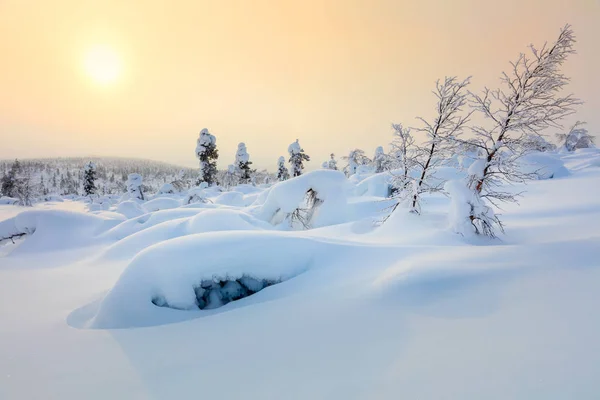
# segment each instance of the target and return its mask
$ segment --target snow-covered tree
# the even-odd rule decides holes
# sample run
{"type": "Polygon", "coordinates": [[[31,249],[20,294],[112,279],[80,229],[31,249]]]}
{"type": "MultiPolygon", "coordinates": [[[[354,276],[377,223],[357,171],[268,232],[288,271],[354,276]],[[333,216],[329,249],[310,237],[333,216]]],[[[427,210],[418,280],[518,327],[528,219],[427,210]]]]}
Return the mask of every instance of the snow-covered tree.
{"type": "Polygon", "coordinates": [[[467,95],[466,88],[469,83],[469,78],[461,81],[454,77],[446,77],[442,83],[439,79],[436,83],[436,90],[433,92],[437,99],[435,117],[429,121],[423,118],[417,117],[423,123],[422,127],[415,128],[417,132],[425,133],[425,141],[422,145],[416,146],[416,155],[413,159],[421,172],[411,185],[411,210],[420,214],[420,201],[422,193],[441,191],[440,183],[433,179],[436,171],[456,146],[456,141],[462,132],[469,119],[470,114],[463,115],[462,111],[467,102],[467,95]]]}
{"type": "Polygon", "coordinates": [[[228,188],[234,186],[235,186],[239,183],[239,179],[237,171],[236,165],[232,164],[230,164],[225,172],[223,176],[223,186],[227,187],[228,188]]]}
{"type": "Polygon", "coordinates": [[[239,183],[244,184],[251,182],[252,173],[256,171],[249,167],[253,163],[249,159],[249,155],[247,151],[245,143],[239,143],[238,148],[236,153],[235,162],[236,171],[239,178],[239,183]]]}
{"type": "Polygon", "coordinates": [[[278,160],[278,165],[277,180],[280,181],[284,181],[290,178],[289,173],[289,172],[285,165],[285,159],[282,155],[278,160]]]}
{"type": "Polygon", "coordinates": [[[349,155],[343,158],[347,163],[346,167],[343,169],[347,177],[354,175],[357,171],[358,167],[362,165],[367,165],[371,163],[371,161],[365,154],[363,150],[359,149],[355,149],[350,151],[349,155]]]}
{"type": "Polygon", "coordinates": [[[294,143],[290,144],[288,148],[288,152],[290,156],[289,160],[291,167],[290,167],[292,177],[301,176],[304,168],[303,161],[310,161],[310,157],[306,154],[299,144],[299,140],[297,138],[294,143]]]}
{"type": "Polygon", "coordinates": [[[415,154],[416,149],[414,143],[414,139],[411,133],[411,128],[404,128],[402,124],[392,124],[392,128],[394,129],[394,138],[391,144],[392,151],[395,157],[395,167],[399,169],[400,173],[393,173],[392,190],[395,196],[401,196],[410,183],[410,171],[416,165],[415,154]]]}
{"type": "Polygon", "coordinates": [[[473,109],[480,114],[487,123],[473,127],[474,138],[467,143],[480,148],[480,157],[469,168],[467,186],[472,193],[467,196],[459,190],[453,190],[461,193],[458,200],[453,198],[454,209],[461,211],[454,228],[463,234],[465,227],[476,233],[494,237],[496,229],[503,229],[498,217],[484,201],[494,204],[498,201],[515,201],[515,194],[499,190],[499,186],[506,182],[521,182],[536,175],[522,172],[519,165],[520,156],[531,150],[523,143],[529,134],[540,135],[543,130],[550,127],[558,127],[561,120],[574,112],[574,107],[581,102],[571,95],[561,93],[570,80],[561,71],[562,65],[574,51],[575,37],[571,28],[568,24],[561,31],[557,40],[551,45],[545,44],[539,49],[531,45],[531,52],[527,55],[523,53],[513,62],[508,73],[504,72],[501,77],[502,87],[495,90],[485,88],[482,94],[471,94],[473,109]]]}
{"type": "Polygon", "coordinates": [[[16,197],[16,192],[15,192],[17,181],[18,175],[21,171],[21,163],[16,158],[10,169],[3,175],[1,185],[2,195],[10,197],[16,197]]]}
{"type": "Polygon", "coordinates": [[[96,178],[96,165],[90,161],[85,165],[84,170],[84,182],[83,187],[85,196],[90,196],[97,193],[97,189],[95,184],[96,178]]]}
{"type": "Polygon", "coordinates": [[[330,158],[328,161],[324,162],[323,168],[333,170],[338,170],[337,164],[337,160],[335,158],[334,152],[330,154],[330,158]]]}
{"type": "Polygon", "coordinates": [[[200,170],[198,180],[196,182],[198,186],[201,182],[206,182],[209,186],[216,182],[218,151],[216,147],[216,137],[209,133],[208,129],[205,128],[201,130],[198,140],[197,138],[196,156],[199,160],[200,170]]]}
{"type": "Polygon", "coordinates": [[[388,158],[384,151],[384,149],[382,146],[378,146],[375,151],[375,153],[372,162],[374,168],[376,173],[379,173],[384,171],[388,169],[388,158]]]}
{"type": "Polygon", "coordinates": [[[578,149],[595,147],[594,142],[595,138],[589,134],[588,130],[584,128],[585,122],[577,121],[570,129],[568,133],[561,133],[555,134],[559,142],[559,146],[570,152],[578,149]]]}
{"type": "Polygon", "coordinates": [[[144,200],[144,196],[143,192],[142,187],[143,180],[141,175],[137,173],[133,173],[128,175],[127,185],[127,189],[128,193],[131,198],[135,198],[140,200],[144,200]]]}

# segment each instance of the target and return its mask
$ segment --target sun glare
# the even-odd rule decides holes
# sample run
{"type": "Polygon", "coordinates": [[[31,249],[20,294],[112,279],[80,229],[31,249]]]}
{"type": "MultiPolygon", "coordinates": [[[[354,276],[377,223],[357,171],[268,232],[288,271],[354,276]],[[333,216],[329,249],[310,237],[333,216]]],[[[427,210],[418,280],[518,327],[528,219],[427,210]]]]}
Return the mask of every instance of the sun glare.
{"type": "Polygon", "coordinates": [[[121,70],[121,63],[119,57],[111,48],[103,46],[98,46],[93,48],[86,54],[84,62],[84,67],[87,74],[97,83],[104,85],[112,83],[119,77],[121,70]]]}

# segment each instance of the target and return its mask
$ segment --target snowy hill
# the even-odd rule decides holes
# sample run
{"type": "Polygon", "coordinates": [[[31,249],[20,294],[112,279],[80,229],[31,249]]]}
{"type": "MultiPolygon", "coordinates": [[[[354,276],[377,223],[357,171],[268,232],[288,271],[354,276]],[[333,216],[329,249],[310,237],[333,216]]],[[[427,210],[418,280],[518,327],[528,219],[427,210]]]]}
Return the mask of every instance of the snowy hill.
{"type": "MultiPolygon", "coordinates": [[[[169,399],[189,397],[287,399],[597,399],[600,392],[600,315],[597,311],[600,287],[600,152],[595,148],[544,156],[547,170],[536,180],[508,187],[511,192],[524,192],[519,204],[506,204],[501,211],[506,233],[494,238],[456,234],[450,227],[451,200],[441,193],[424,194],[421,215],[400,207],[385,219],[395,201],[388,198],[390,173],[358,173],[348,179],[338,171],[320,170],[272,185],[240,185],[232,188],[202,187],[178,193],[153,194],[142,201],[135,198],[106,201],[101,207],[86,199],[36,203],[33,208],[0,204],[0,237],[15,237],[0,244],[0,322],[0,398],[87,399],[169,399]]],[[[441,169],[437,179],[455,179],[461,172],[441,169]]]]}

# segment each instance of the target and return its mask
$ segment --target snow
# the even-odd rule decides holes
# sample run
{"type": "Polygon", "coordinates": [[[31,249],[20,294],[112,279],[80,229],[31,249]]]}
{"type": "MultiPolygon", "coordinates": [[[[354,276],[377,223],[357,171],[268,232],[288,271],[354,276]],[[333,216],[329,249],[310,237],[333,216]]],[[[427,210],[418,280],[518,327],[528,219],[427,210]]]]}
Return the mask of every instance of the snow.
{"type": "Polygon", "coordinates": [[[28,399],[187,398],[384,399],[595,399],[600,391],[600,315],[597,310],[600,281],[600,152],[594,148],[565,153],[536,153],[526,161],[549,168],[545,178],[505,189],[524,193],[517,204],[506,204],[501,212],[507,233],[493,239],[454,234],[455,225],[467,223],[462,205],[473,200],[465,185],[465,174],[441,168],[436,175],[451,197],[438,193],[424,195],[421,215],[400,208],[382,223],[393,201],[385,198],[390,173],[373,174],[366,170],[348,180],[340,171],[318,170],[269,186],[242,185],[225,192],[208,187],[141,200],[102,200],[103,210],[91,212],[89,199],[37,203],[33,208],[0,204],[0,236],[23,231],[24,237],[0,243],[0,399],[28,399]],[[290,225],[289,214],[307,205],[307,192],[312,189],[320,201],[309,219],[311,229],[290,225]],[[187,204],[190,193],[198,195],[205,201],[187,204]]]}

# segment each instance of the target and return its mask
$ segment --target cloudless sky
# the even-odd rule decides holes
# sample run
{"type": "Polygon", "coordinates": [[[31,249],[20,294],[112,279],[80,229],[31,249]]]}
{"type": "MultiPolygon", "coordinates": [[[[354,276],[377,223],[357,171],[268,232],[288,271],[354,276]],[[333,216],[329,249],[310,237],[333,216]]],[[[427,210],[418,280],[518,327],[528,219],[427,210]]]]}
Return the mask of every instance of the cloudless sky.
{"type": "Polygon", "coordinates": [[[415,116],[431,117],[436,102],[431,93],[436,79],[452,75],[473,76],[471,90],[497,86],[500,72],[530,44],[554,40],[565,23],[571,23],[577,36],[577,54],[570,59],[564,70],[573,79],[569,89],[586,102],[568,123],[578,119],[588,121],[588,130],[597,135],[600,129],[600,0],[451,0],[304,0],[124,1],[56,0],[50,1],[0,0],[0,158],[104,155],[148,158],[192,166],[198,165],[193,152],[200,129],[207,127],[217,138],[220,169],[233,161],[238,142],[245,142],[256,167],[274,170],[279,155],[287,155],[287,146],[297,138],[313,160],[310,167],[315,169],[333,152],[340,156],[357,147],[371,154],[376,146],[390,143],[392,121],[416,126],[415,116]],[[98,46],[110,49],[120,59],[121,71],[113,82],[103,84],[91,78],[85,67],[86,54],[98,46]]]}

